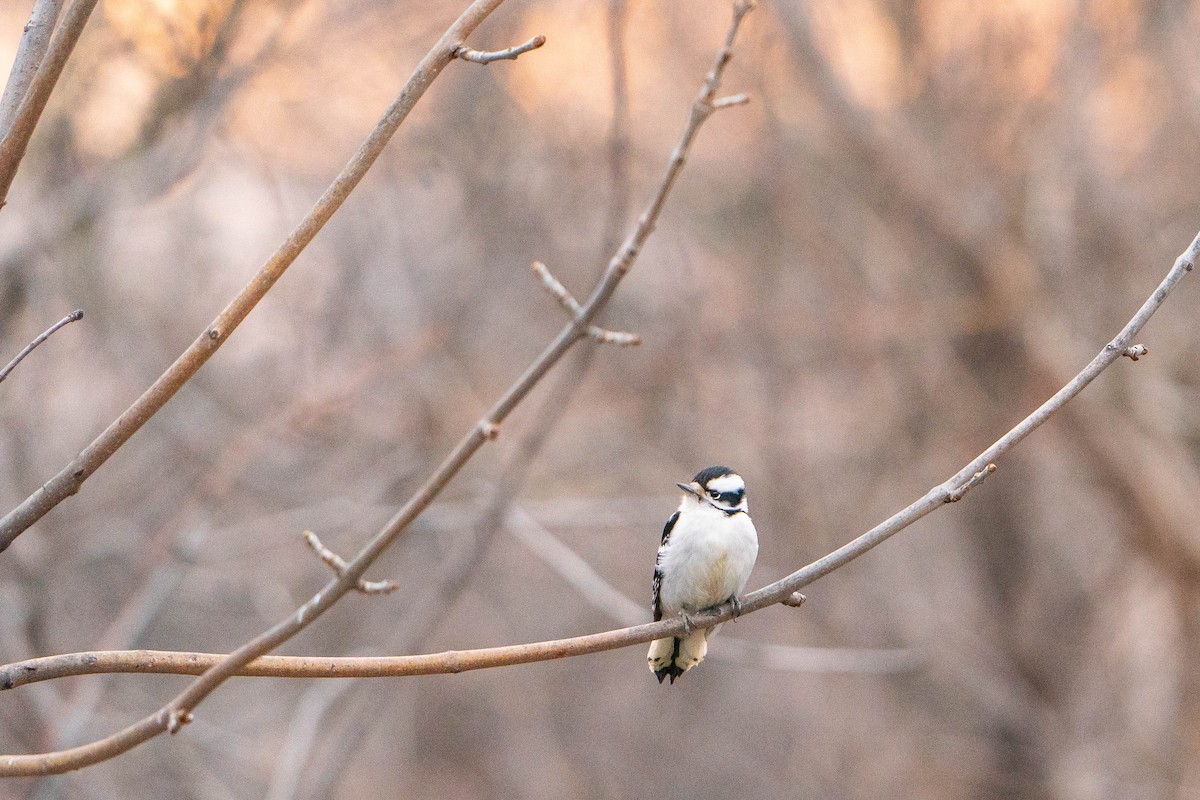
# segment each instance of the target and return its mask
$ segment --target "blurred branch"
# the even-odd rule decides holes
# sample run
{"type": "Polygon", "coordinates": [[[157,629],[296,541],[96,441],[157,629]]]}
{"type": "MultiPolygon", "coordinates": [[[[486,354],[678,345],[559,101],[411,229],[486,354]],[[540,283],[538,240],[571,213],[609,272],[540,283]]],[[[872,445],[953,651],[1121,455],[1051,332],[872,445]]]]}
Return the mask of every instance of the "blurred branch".
{"type": "MultiPolygon", "coordinates": [[[[754,5],[747,0],[735,3],[731,26],[697,97],[659,185],[636,225],[611,261],[589,297],[572,320],[456,446],[419,489],[335,579],[284,620],[231,653],[212,662],[200,678],[155,713],[113,735],[87,745],[49,753],[21,756],[0,756],[0,777],[59,773],[108,760],[166,731],[173,733],[192,719],[193,709],[227,679],[307,627],[347,593],[355,589],[366,570],[432,502],[483,444],[496,436],[503,421],[575,343],[586,337],[593,318],[605,307],[654,230],[666,199],[683,168],[687,153],[701,125],[717,110],[713,104],[741,22],[754,5]]],[[[299,228],[255,280],[155,385],[173,394],[230,333],[228,322],[239,323],[354,186],[417,98],[461,46],[463,40],[502,0],[477,0],[455,23],[423,61],[371,137],[299,228]],[[243,306],[237,304],[245,294],[254,298],[243,306]],[[195,367],[185,373],[194,351],[195,367]]],[[[118,447],[130,434],[118,430],[112,437],[118,447]]],[[[109,428],[119,427],[132,408],[109,428]]],[[[154,411],[171,395],[166,393],[154,411]]],[[[155,392],[153,386],[142,399],[155,392]]]]}
{"type": "Polygon", "coordinates": [[[23,33],[6,86],[0,100],[0,136],[6,135],[12,125],[19,107],[46,53],[59,14],[65,0],[36,0],[28,21],[25,25],[23,33]]]}
{"type": "Polygon", "coordinates": [[[318,740],[327,712],[342,703],[345,693],[355,684],[346,683],[318,683],[309,688],[296,705],[287,725],[287,736],[281,748],[265,794],[265,800],[286,800],[297,797],[305,767],[310,765],[312,752],[318,740]]]}
{"type": "MultiPolygon", "coordinates": [[[[73,0],[37,68],[24,93],[11,124],[4,132],[4,137],[0,142],[0,207],[7,203],[7,195],[35,128],[66,63],[72,52],[98,0],[73,0]]],[[[51,15],[48,9],[44,14],[51,15]]]]}
{"type": "Polygon", "coordinates": [[[0,371],[0,383],[4,380],[18,364],[36,348],[62,327],[83,317],[83,311],[79,309],[66,316],[37,337],[30,343],[0,371]]]}
{"type": "Polygon", "coordinates": [[[650,606],[636,603],[606,580],[582,557],[520,507],[514,506],[510,520],[506,526],[510,534],[520,542],[591,605],[619,624],[627,626],[636,625],[645,620],[650,606]]]}
{"type": "Polygon", "coordinates": [[[607,31],[612,98],[612,120],[608,140],[609,179],[611,196],[601,239],[603,252],[608,253],[616,248],[631,204],[629,173],[629,90],[625,38],[628,16],[628,0],[608,0],[607,31]]]}
{"type": "MultiPolygon", "coordinates": [[[[301,222],[253,278],[197,338],[145,392],[73,460],[0,521],[0,552],[7,548],[13,540],[63,500],[78,492],[84,482],[184,386],[222,345],[330,219],[368,171],[416,103],[453,57],[462,42],[503,0],[475,0],[425,56],[369,136],[301,222]]],[[[0,170],[4,169],[2,157],[7,139],[0,146],[0,170]]]]}
{"type": "Polygon", "coordinates": [[[523,54],[542,47],[546,42],[546,36],[538,35],[524,43],[501,51],[480,51],[474,50],[464,45],[459,47],[453,55],[458,58],[475,63],[486,65],[499,60],[514,60],[523,54]]]}
{"type": "MultiPolygon", "coordinates": [[[[778,603],[792,606],[797,591],[856,559],[894,534],[941,507],[962,488],[979,480],[977,475],[1051,417],[1119,358],[1132,340],[1200,258],[1200,234],[1196,236],[1153,293],[1119,333],[1069,383],[948,480],[936,486],[917,501],[844,546],[781,579],[742,598],[739,617],[778,603]]],[[[237,675],[281,677],[362,677],[443,674],[553,660],[621,648],[684,633],[684,620],[675,618],[601,633],[535,643],[422,655],[366,658],[321,658],[265,656],[239,664],[237,675]]],[[[223,655],[139,650],[66,654],[0,666],[0,689],[54,678],[103,672],[201,674],[209,668],[230,663],[223,655]]],[[[47,756],[0,756],[0,775],[36,774],[29,769],[47,756]]],[[[734,618],[729,604],[689,616],[690,627],[708,627],[734,618]]]]}

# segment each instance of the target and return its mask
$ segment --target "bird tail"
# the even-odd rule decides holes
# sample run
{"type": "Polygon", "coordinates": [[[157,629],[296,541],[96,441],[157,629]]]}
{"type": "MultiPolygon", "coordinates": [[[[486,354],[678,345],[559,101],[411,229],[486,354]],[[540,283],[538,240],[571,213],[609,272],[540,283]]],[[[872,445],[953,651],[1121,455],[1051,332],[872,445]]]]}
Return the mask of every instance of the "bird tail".
{"type": "Polygon", "coordinates": [[[651,643],[647,658],[649,667],[661,683],[669,677],[671,683],[689,669],[698,664],[704,659],[707,651],[707,639],[710,632],[706,630],[697,630],[684,637],[675,637],[656,640],[651,643]]]}

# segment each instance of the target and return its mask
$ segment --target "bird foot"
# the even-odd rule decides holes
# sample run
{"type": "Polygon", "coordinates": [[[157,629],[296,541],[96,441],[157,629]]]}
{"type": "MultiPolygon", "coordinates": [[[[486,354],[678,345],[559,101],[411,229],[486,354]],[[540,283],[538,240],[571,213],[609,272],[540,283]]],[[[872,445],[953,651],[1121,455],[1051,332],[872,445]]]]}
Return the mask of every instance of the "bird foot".
{"type": "Polygon", "coordinates": [[[692,632],[693,628],[690,618],[686,612],[680,611],[680,617],[682,618],[684,626],[684,633],[689,634],[692,632]]]}
{"type": "Polygon", "coordinates": [[[732,615],[735,619],[741,615],[742,611],[742,605],[740,600],[735,594],[729,598],[728,602],[732,611],[732,615]]]}

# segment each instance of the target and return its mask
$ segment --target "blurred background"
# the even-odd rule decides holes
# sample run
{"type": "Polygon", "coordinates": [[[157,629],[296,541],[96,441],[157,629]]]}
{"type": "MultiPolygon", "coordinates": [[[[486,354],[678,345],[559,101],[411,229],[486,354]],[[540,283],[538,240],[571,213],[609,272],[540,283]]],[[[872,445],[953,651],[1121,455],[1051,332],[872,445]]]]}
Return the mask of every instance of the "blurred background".
{"type": "MultiPolygon", "coordinates": [[[[861,533],[948,477],[1068,380],[1127,321],[1200,227],[1200,16],[1182,2],[767,0],[747,21],[724,87],[755,99],[708,121],[653,237],[604,318],[644,337],[640,349],[580,348],[560,366],[369,576],[400,581],[397,594],[347,598],[281,652],[331,655],[427,652],[573,636],[648,618],[652,560],[679,481],[717,462],[744,474],[762,546],[751,589],[777,579],[861,533]]],[[[656,684],[642,649],[455,676],[363,681],[237,680],[218,690],[184,732],[71,776],[0,784],[4,798],[244,798],[457,797],[1179,798],[1200,796],[1200,367],[1195,356],[1198,287],[1186,281],[1141,335],[1151,356],[1120,363],[1007,457],[983,486],[809,589],[803,609],[772,608],[725,626],[707,662],[671,687],[656,684]]],[[[545,33],[549,44],[513,63],[449,66],[348,202],[211,363],[83,488],[0,555],[0,662],[89,649],[142,647],[226,652],[290,613],[329,578],[300,536],[308,528],[347,556],[369,538],[563,324],[562,313],[528,272],[538,259],[582,297],[650,195],[730,18],[729,2],[513,0],[471,39],[489,50],[545,33]]],[[[87,314],[34,352],[0,388],[0,505],[7,511],[63,466],[161,373],[290,233],[465,1],[290,0],[104,0],[66,69],[0,217],[0,363],[76,306],[87,314]]],[[[65,679],[0,695],[0,752],[38,752],[95,740],[151,712],[183,687],[187,678],[130,675],[65,679]]],[[[11,63],[31,3],[0,2],[0,63],[11,63]]]]}

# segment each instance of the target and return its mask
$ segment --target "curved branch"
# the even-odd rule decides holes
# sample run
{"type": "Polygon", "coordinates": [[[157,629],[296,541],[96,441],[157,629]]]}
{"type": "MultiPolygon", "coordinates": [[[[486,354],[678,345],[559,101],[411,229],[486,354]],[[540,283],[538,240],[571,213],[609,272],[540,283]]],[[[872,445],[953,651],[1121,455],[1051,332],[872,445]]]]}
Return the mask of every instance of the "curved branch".
{"type": "MultiPolygon", "coordinates": [[[[777,603],[790,604],[793,593],[846,564],[930,512],[947,504],[962,488],[978,481],[977,474],[990,472],[987,467],[1075,397],[1108,366],[1123,357],[1125,348],[1200,258],[1199,233],[1159,285],[1121,332],[1069,383],[947,481],[931,489],[924,497],[839,549],[742,599],[741,616],[777,603]]],[[[442,674],[544,661],[610,650],[683,633],[683,620],[675,618],[596,634],[528,644],[411,656],[323,658],[263,656],[241,666],[236,674],[248,676],[297,677],[367,677],[442,674]]],[[[222,662],[222,655],[141,650],[79,653],[33,659],[0,667],[0,689],[61,677],[108,672],[196,674],[222,662]]],[[[732,609],[725,606],[689,617],[692,627],[707,627],[733,618],[732,609]]],[[[11,757],[0,757],[0,775],[34,773],[5,773],[4,768],[11,757]]]]}
{"type": "Polygon", "coordinates": [[[33,340],[4,367],[0,371],[0,382],[2,382],[23,359],[58,330],[70,323],[83,318],[83,311],[79,309],[68,315],[53,325],[33,340]]]}
{"type": "MultiPolygon", "coordinates": [[[[0,756],[0,777],[57,774],[112,758],[165,731],[175,732],[192,719],[192,710],[225,681],[247,665],[295,636],[349,592],[355,590],[367,569],[431,503],[482,445],[495,437],[502,422],[573,345],[587,336],[592,320],[604,308],[654,230],[667,196],[681,172],[689,147],[702,124],[717,110],[713,103],[740,24],[753,5],[749,0],[735,3],[732,24],[697,97],[658,188],[634,228],[613,258],[580,311],[460,442],[400,510],[341,571],[339,575],[289,617],[209,666],[199,679],[154,714],[105,739],[71,749],[35,755],[0,756]]],[[[390,119],[415,84],[422,91],[453,56],[465,36],[503,0],[476,0],[427,56],[384,119],[390,119]]],[[[508,647],[511,663],[571,655],[543,645],[508,647]]],[[[214,348],[229,334],[226,328],[215,325],[176,364],[181,364],[198,344],[199,364],[207,358],[205,340],[214,348]]],[[[591,652],[623,645],[609,642],[612,634],[599,634],[583,644],[591,652]]],[[[402,119],[421,92],[416,92],[396,118],[402,119]]],[[[381,136],[384,142],[395,127],[380,135],[378,127],[368,143],[381,136]]],[[[321,224],[336,209],[335,203],[320,220],[321,224]]],[[[363,150],[343,173],[351,172],[363,150]]],[[[363,171],[379,152],[374,150],[363,171]]],[[[349,192],[361,171],[344,191],[349,192]]],[[[253,291],[254,283],[242,293],[253,291]]],[[[172,374],[170,369],[160,382],[172,374]]]]}
{"type": "MultiPolygon", "coordinates": [[[[366,140],[300,223],[244,288],[150,387],[73,460],[0,521],[0,551],[4,550],[22,533],[63,500],[79,491],[82,484],[180,390],[222,345],[330,219],[368,171],[406,117],[437,76],[453,59],[463,40],[504,0],[475,0],[426,55],[366,140]]],[[[4,167],[3,156],[10,137],[0,144],[0,178],[4,167]]],[[[77,5],[96,0],[77,0],[63,24],[65,28],[77,5]]]]}

